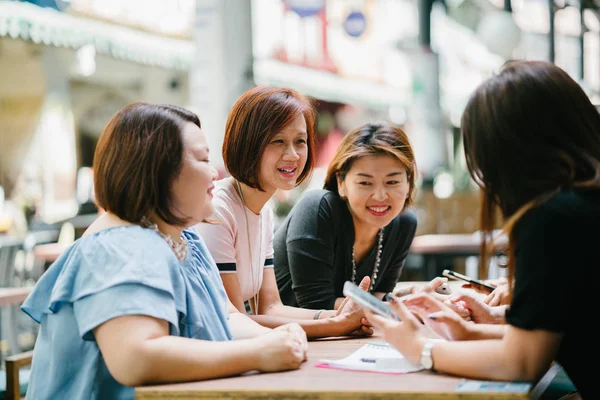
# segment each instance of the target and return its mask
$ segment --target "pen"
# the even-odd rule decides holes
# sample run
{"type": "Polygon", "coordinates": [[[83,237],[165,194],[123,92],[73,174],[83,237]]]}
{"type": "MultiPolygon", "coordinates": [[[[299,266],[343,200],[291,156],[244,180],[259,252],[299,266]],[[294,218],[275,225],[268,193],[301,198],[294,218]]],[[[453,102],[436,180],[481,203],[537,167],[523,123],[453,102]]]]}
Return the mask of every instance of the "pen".
{"type": "Polygon", "coordinates": [[[360,360],[361,362],[370,363],[376,363],[376,359],[368,358],[361,358],[360,360]]]}

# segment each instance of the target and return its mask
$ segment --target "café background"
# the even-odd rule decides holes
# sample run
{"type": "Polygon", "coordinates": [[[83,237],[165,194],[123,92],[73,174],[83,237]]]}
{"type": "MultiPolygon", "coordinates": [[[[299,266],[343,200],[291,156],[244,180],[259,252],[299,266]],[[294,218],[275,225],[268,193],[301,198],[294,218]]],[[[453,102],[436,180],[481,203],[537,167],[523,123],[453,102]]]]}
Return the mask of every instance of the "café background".
{"type": "MultiPolygon", "coordinates": [[[[278,193],[272,204],[279,222],[303,192],[321,186],[326,165],[344,133],[365,122],[385,119],[402,126],[411,137],[420,171],[416,199],[419,222],[417,234],[472,233],[477,230],[479,193],[466,171],[460,140],[460,115],[471,91],[510,58],[555,61],[580,83],[595,104],[600,104],[600,1],[530,0],[223,0],[36,0],[26,1],[0,0],[0,217],[0,234],[24,238],[36,230],[55,230],[58,236],[64,223],[79,215],[95,214],[91,169],[95,145],[106,123],[117,110],[134,100],[181,105],[198,113],[212,149],[211,156],[221,176],[226,176],[220,151],[228,110],[242,93],[256,85],[288,86],[316,99],[319,111],[317,165],[312,181],[288,193],[278,193]]],[[[30,285],[36,282],[36,261],[25,250],[14,263],[20,272],[13,284],[30,285]]],[[[406,271],[418,271],[422,259],[409,258],[406,271]]],[[[32,345],[32,334],[18,337],[22,348],[32,345]]],[[[83,227],[75,226],[70,237],[74,241],[83,227]]]]}

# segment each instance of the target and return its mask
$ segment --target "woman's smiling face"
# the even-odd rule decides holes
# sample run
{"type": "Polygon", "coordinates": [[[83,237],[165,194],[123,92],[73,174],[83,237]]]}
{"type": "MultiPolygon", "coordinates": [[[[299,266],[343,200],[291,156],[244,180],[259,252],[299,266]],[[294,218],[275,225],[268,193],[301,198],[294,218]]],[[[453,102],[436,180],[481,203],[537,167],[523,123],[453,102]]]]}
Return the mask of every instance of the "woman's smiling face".
{"type": "Polygon", "coordinates": [[[288,125],[274,135],[261,156],[259,170],[259,178],[260,184],[265,191],[270,192],[274,192],[278,189],[287,190],[293,189],[296,185],[299,177],[306,165],[308,153],[307,134],[306,120],[302,114],[298,114],[288,125]]]}
{"type": "Polygon", "coordinates": [[[340,196],[345,197],[355,224],[366,224],[378,228],[385,227],[403,210],[410,188],[406,170],[402,163],[394,156],[387,154],[361,157],[354,162],[342,181],[338,176],[338,188],[340,196]]]}

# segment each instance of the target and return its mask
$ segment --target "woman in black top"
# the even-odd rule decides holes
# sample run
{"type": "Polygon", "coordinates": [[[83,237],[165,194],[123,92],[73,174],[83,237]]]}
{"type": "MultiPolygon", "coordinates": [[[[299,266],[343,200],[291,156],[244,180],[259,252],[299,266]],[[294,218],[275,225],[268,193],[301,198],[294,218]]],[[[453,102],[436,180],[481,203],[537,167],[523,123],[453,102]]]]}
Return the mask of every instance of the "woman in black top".
{"type": "Polygon", "coordinates": [[[392,291],[399,277],[417,227],[416,213],[408,208],[412,203],[416,169],[413,151],[406,135],[400,128],[386,123],[362,125],[345,136],[328,168],[324,190],[312,190],[304,194],[275,233],[274,244],[274,263],[278,287],[284,304],[301,307],[329,309],[338,308],[343,300],[342,288],[345,281],[350,280],[358,284],[365,275],[371,278],[370,291],[380,298],[392,291]]]}
{"type": "MultiPolygon", "coordinates": [[[[443,308],[443,303],[419,294],[409,302],[391,301],[404,322],[385,320],[368,313],[370,322],[383,329],[386,339],[410,360],[446,373],[475,379],[513,381],[537,381],[555,360],[563,367],[583,398],[593,398],[597,391],[593,364],[597,337],[593,322],[597,292],[583,282],[597,282],[600,278],[597,253],[598,243],[597,231],[600,224],[600,115],[578,84],[564,71],[551,63],[535,61],[508,62],[500,73],[482,84],[468,102],[461,122],[468,170],[482,189],[481,227],[490,237],[498,211],[505,222],[504,229],[509,239],[508,282],[513,282],[510,304],[505,316],[507,324],[499,336],[491,340],[431,343],[420,332],[421,322],[408,311],[407,305],[420,314],[424,322],[438,332],[444,331],[442,317],[430,314],[443,308]],[[428,309],[418,309],[418,301],[428,309]]],[[[487,326],[470,325],[481,333],[487,326]]],[[[481,271],[488,257],[482,257],[481,271]]],[[[487,239],[481,246],[486,249],[487,239]]]]}

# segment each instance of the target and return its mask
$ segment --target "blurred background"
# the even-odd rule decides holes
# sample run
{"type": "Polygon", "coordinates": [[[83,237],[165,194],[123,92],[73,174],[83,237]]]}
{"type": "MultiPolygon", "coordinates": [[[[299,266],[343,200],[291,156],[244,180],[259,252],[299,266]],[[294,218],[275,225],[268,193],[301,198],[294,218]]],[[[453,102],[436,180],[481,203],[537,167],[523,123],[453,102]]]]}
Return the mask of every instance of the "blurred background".
{"type": "MultiPolygon", "coordinates": [[[[27,1],[0,1],[0,180],[4,202],[0,230],[23,234],[33,225],[56,223],[95,209],[81,206],[93,202],[92,165],[95,143],[114,111],[131,102],[140,100],[181,105],[198,112],[209,138],[214,162],[224,176],[220,149],[227,112],[241,93],[256,85],[289,86],[317,99],[319,111],[318,166],[324,167],[345,132],[369,120],[386,119],[403,126],[413,141],[419,167],[419,234],[473,232],[476,228],[477,193],[466,173],[459,134],[461,112],[469,95],[480,82],[495,72],[509,58],[552,60],[576,78],[596,103],[600,102],[600,1],[586,0],[202,0],[35,0],[27,1]]],[[[275,207],[279,216],[285,215],[298,193],[283,193],[275,207]]],[[[321,186],[322,171],[317,170],[309,187],[321,186]]]]}
{"type": "MultiPolygon", "coordinates": [[[[147,0],[0,0],[0,261],[0,286],[32,286],[57,253],[79,236],[97,215],[93,194],[93,154],[98,137],[113,114],[124,105],[138,100],[181,105],[198,113],[212,150],[211,156],[222,177],[226,175],[220,152],[227,112],[242,93],[256,85],[287,86],[314,98],[319,106],[317,168],[311,181],[293,191],[278,194],[273,204],[279,222],[304,190],[321,187],[326,165],[344,134],[361,123],[385,119],[404,127],[415,148],[419,171],[416,205],[419,218],[417,235],[472,234],[477,232],[479,194],[466,171],[460,136],[460,116],[472,90],[509,59],[533,59],[553,61],[579,82],[595,104],[600,104],[600,0],[147,0]]],[[[13,326],[28,327],[12,313],[2,320],[3,337],[3,350],[27,347],[27,335],[14,336],[13,326]]],[[[428,262],[415,251],[408,263],[416,272],[428,262]]]]}

